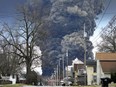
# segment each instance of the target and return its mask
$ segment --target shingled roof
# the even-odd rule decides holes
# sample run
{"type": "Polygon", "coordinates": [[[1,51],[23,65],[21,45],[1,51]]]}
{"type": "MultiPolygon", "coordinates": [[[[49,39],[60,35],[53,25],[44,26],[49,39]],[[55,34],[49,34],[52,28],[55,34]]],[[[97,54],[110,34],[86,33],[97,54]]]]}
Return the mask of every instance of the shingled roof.
{"type": "Polygon", "coordinates": [[[99,60],[100,60],[100,62],[103,72],[107,73],[116,72],[116,53],[96,53],[96,59],[99,60]]]}
{"type": "Polygon", "coordinates": [[[96,53],[96,58],[99,60],[116,60],[116,53],[96,53]]]}

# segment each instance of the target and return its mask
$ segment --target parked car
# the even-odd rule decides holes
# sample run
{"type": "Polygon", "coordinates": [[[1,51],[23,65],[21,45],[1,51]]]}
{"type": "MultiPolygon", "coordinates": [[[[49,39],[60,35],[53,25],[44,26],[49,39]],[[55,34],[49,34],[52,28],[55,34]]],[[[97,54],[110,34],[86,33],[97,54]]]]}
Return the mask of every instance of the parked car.
{"type": "Polygon", "coordinates": [[[65,77],[64,79],[60,81],[61,85],[64,86],[71,86],[73,83],[73,79],[70,77],[65,77]]]}

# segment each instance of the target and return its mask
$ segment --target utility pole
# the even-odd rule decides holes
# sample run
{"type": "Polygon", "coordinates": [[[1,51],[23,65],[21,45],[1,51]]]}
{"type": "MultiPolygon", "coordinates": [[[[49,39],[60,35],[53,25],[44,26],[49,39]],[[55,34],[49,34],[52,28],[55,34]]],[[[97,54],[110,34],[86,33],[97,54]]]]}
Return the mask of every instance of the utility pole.
{"type": "Polygon", "coordinates": [[[63,80],[64,78],[64,54],[62,57],[62,61],[63,69],[63,80]]]}
{"type": "Polygon", "coordinates": [[[57,87],[57,72],[55,67],[55,84],[57,87]]]}
{"type": "Polygon", "coordinates": [[[67,79],[68,77],[68,49],[66,49],[66,58],[67,62],[66,60],[67,64],[67,67],[66,72],[67,70],[66,75],[67,79]]]}
{"type": "Polygon", "coordinates": [[[86,39],[87,35],[85,31],[85,22],[84,24],[84,63],[85,73],[84,77],[85,81],[84,79],[85,83],[85,86],[87,84],[86,80],[87,80],[86,76],[87,72],[86,67],[86,39]]]}
{"type": "Polygon", "coordinates": [[[59,84],[60,82],[60,63],[61,57],[59,60],[59,84]]]}
{"type": "Polygon", "coordinates": [[[57,73],[56,71],[57,75],[57,79],[56,82],[58,87],[58,64],[57,66],[57,73]]]}

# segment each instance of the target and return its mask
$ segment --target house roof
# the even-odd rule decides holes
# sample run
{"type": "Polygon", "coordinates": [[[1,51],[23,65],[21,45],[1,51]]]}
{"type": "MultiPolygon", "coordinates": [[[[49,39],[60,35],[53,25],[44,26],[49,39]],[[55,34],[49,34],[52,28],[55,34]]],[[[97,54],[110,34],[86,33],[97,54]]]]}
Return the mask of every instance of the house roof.
{"type": "Polygon", "coordinates": [[[116,60],[116,53],[96,53],[96,58],[99,60],[116,60]]]}
{"type": "Polygon", "coordinates": [[[116,72],[116,61],[100,61],[100,62],[103,72],[109,73],[114,72],[116,72]]]}
{"type": "Polygon", "coordinates": [[[84,64],[82,61],[77,58],[72,61],[74,65],[75,64],[84,64]]]}
{"type": "Polygon", "coordinates": [[[96,66],[96,61],[91,59],[87,59],[89,60],[86,60],[86,65],[95,66],[96,66]]]}
{"type": "Polygon", "coordinates": [[[97,60],[100,60],[100,62],[103,72],[109,73],[114,72],[116,72],[116,53],[97,53],[96,56],[97,60]]]}

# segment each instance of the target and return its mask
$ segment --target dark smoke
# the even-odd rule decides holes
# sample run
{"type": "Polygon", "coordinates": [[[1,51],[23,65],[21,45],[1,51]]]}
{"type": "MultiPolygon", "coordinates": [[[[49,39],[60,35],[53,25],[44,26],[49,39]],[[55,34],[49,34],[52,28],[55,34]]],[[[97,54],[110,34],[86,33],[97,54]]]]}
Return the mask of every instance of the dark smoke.
{"type": "Polygon", "coordinates": [[[87,53],[87,58],[89,57],[93,58],[93,54],[92,51],[93,47],[91,42],[89,40],[90,36],[92,36],[95,30],[96,24],[95,25],[95,20],[96,16],[102,12],[103,8],[103,0],[38,0],[43,2],[42,3],[43,8],[41,9],[44,9],[43,14],[45,14],[45,18],[46,18],[44,26],[49,32],[49,38],[48,36],[47,40],[43,41],[43,45],[41,45],[42,55],[43,53],[42,59],[42,63],[43,75],[45,76],[49,76],[54,72],[54,68],[55,68],[58,62],[58,60],[61,56],[65,54],[65,48],[68,48],[69,56],[69,60],[70,60],[69,64],[71,64],[71,60],[77,57],[82,60],[83,60],[84,56],[83,57],[84,52],[83,45],[83,30],[84,22],[86,27],[85,30],[87,33],[86,41],[87,53]],[[68,43],[65,43],[66,42],[68,43]]]}

